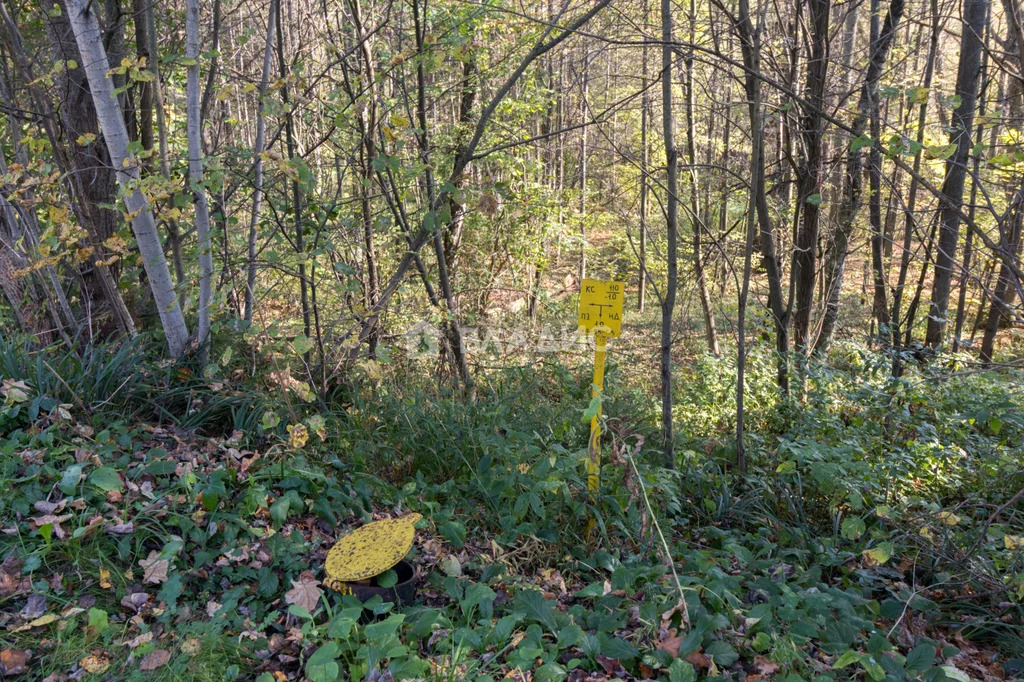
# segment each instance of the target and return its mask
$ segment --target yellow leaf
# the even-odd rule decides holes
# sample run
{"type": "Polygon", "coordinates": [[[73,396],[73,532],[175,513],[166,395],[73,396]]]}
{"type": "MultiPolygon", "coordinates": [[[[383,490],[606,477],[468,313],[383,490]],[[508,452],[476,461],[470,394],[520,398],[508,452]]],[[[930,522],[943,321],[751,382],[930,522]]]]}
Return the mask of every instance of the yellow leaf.
{"type": "Polygon", "coordinates": [[[103,245],[107,248],[116,253],[127,253],[127,244],[119,235],[112,235],[103,242],[103,245]]]}
{"type": "Polygon", "coordinates": [[[1013,550],[1020,550],[1024,549],[1024,536],[1010,535],[1004,535],[1003,539],[1006,549],[1013,550]]]}
{"type": "Polygon", "coordinates": [[[109,668],[110,663],[108,658],[100,656],[92,655],[85,657],[79,661],[79,666],[87,672],[91,674],[99,674],[104,672],[109,668]]]}
{"type": "Polygon", "coordinates": [[[47,613],[13,630],[13,632],[22,632],[37,627],[48,625],[58,620],[58,615],[51,613],[47,613]]]}
{"type": "Polygon", "coordinates": [[[109,589],[113,586],[110,580],[111,573],[106,569],[101,568],[99,571],[100,583],[101,588],[105,589],[109,589]]]}
{"type": "Polygon", "coordinates": [[[301,424],[287,425],[287,430],[289,434],[289,446],[296,448],[303,448],[309,440],[309,432],[305,425],[301,424]]]}
{"type": "Polygon", "coordinates": [[[78,137],[76,141],[78,145],[82,146],[86,146],[92,144],[96,139],[96,135],[92,133],[88,133],[82,135],[78,137]]]}
{"type": "Polygon", "coordinates": [[[948,526],[954,526],[958,524],[961,519],[956,515],[950,512],[941,511],[936,514],[937,518],[944,524],[948,526]]]}

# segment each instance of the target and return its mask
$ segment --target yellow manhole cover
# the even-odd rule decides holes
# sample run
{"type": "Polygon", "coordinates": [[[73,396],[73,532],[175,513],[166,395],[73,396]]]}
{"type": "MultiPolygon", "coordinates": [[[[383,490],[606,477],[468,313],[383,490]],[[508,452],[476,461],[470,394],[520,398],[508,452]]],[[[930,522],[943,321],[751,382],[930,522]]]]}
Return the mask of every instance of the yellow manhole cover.
{"type": "Polygon", "coordinates": [[[404,558],[412,546],[415,533],[414,524],[423,517],[417,513],[412,513],[402,517],[371,522],[355,530],[339,540],[328,552],[325,563],[326,578],[324,584],[332,589],[347,594],[352,591],[345,583],[369,579],[388,571],[404,558]]]}

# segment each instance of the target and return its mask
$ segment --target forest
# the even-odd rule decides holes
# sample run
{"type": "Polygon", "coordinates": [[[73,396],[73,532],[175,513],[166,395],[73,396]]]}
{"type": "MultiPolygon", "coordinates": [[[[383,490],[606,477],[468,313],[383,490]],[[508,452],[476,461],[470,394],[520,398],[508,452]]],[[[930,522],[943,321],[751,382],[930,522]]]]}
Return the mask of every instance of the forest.
{"type": "Polygon", "coordinates": [[[0,680],[462,681],[998,682],[1024,679],[1024,6],[1014,0],[0,0],[0,575],[0,680]]]}

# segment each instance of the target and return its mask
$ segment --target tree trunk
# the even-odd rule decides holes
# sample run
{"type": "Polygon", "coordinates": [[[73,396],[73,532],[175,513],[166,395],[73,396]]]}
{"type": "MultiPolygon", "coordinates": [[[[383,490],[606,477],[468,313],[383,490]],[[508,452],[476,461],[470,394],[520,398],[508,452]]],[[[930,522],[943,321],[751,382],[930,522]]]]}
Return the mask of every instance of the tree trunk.
{"type": "Polygon", "coordinates": [[[678,189],[678,151],[675,145],[674,130],[672,67],[673,18],[671,0],[661,0],[662,53],[662,84],[663,128],[667,174],[666,190],[667,281],[662,303],[660,360],[661,374],[662,431],[664,453],[663,462],[667,468],[673,468],[675,463],[674,450],[672,366],[671,362],[672,340],[672,323],[676,297],[677,279],[678,189]]]}
{"type": "Polygon", "coordinates": [[[854,221],[859,210],[861,202],[863,156],[861,139],[867,128],[871,104],[877,96],[877,87],[905,5],[904,0],[891,0],[881,31],[871,47],[867,72],[860,93],[857,113],[852,123],[843,186],[843,194],[837,217],[837,224],[828,251],[828,260],[825,266],[826,286],[826,306],[819,334],[815,346],[815,352],[827,352],[838,320],[847,254],[854,221]]]}
{"type": "Polygon", "coordinates": [[[263,155],[265,144],[265,124],[266,110],[265,99],[268,88],[276,20],[278,12],[277,7],[278,0],[271,0],[268,16],[267,33],[264,49],[262,74],[258,97],[256,128],[256,137],[253,150],[254,168],[253,194],[248,233],[246,286],[243,317],[246,322],[251,323],[253,319],[257,268],[257,242],[259,218],[263,199],[263,155]]]}
{"type": "MultiPolygon", "coordinates": [[[[742,279],[738,300],[737,343],[736,424],[736,467],[743,473],[746,468],[746,455],[744,439],[745,419],[746,313],[752,265],[752,258],[756,233],[757,197],[763,193],[760,183],[763,177],[763,127],[761,123],[761,96],[760,83],[754,76],[755,72],[748,71],[745,76],[751,127],[750,185],[745,223],[746,233],[742,279]]],[[[749,0],[739,0],[739,13],[737,24],[740,29],[741,42],[756,40],[750,17],[749,0]]],[[[758,50],[759,46],[753,43],[744,47],[744,52],[758,50]]]]}
{"type": "Polygon", "coordinates": [[[166,338],[171,356],[177,358],[183,353],[189,337],[188,330],[175,294],[172,281],[149,202],[138,187],[139,169],[128,153],[129,138],[117,100],[113,95],[113,84],[108,74],[110,67],[100,39],[100,31],[96,16],[89,8],[90,0],[68,0],[69,19],[83,59],[99,122],[118,181],[124,191],[124,202],[130,214],[134,216],[132,226],[166,338]]]}
{"type": "Polygon", "coordinates": [[[827,80],[829,25],[831,6],[830,0],[810,0],[810,52],[807,64],[806,109],[801,117],[805,154],[805,159],[797,172],[798,191],[797,200],[803,219],[795,240],[792,265],[795,294],[794,327],[794,347],[805,356],[813,345],[810,336],[811,317],[815,296],[816,262],[822,198],[824,128],[822,114],[825,107],[825,88],[827,80]]]}
{"type": "MultiPolygon", "coordinates": [[[[991,303],[980,350],[980,357],[985,366],[991,366],[994,355],[995,339],[1003,320],[1012,319],[1012,306],[1020,283],[1005,262],[1001,264],[996,285],[991,297],[991,303]]],[[[1017,257],[1021,242],[1022,221],[1024,223],[1024,188],[1021,188],[1015,198],[1000,226],[1001,246],[1012,259],[1017,257]]]]}
{"type": "MultiPolygon", "coordinates": [[[[641,143],[640,196],[639,272],[638,301],[638,311],[642,313],[645,309],[648,273],[647,272],[647,240],[649,208],[648,204],[650,187],[648,177],[650,162],[648,134],[650,123],[650,115],[651,99],[648,87],[649,83],[649,51],[646,42],[642,48],[641,143]]],[[[647,26],[649,19],[649,0],[644,0],[643,13],[644,26],[647,26]]]]}
{"type": "MultiPolygon", "coordinates": [[[[873,316],[878,325],[878,334],[884,348],[891,347],[892,343],[887,295],[887,286],[884,262],[884,232],[881,209],[881,131],[879,95],[876,88],[870,92],[870,132],[872,143],[870,147],[868,172],[869,178],[869,219],[871,227],[871,263],[873,279],[873,316]]],[[[880,35],[879,16],[879,0],[872,0],[871,23],[871,42],[875,43],[880,35]]]]}
{"type": "MultiPolygon", "coordinates": [[[[932,18],[929,48],[922,86],[927,92],[921,103],[918,115],[916,140],[917,146],[915,153],[905,212],[905,222],[899,272],[896,286],[893,293],[893,306],[890,318],[893,326],[893,340],[900,344],[903,324],[901,306],[910,264],[913,232],[916,224],[914,214],[918,184],[917,175],[920,169],[926,125],[928,104],[931,97],[931,85],[934,73],[939,38],[942,24],[937,0],[930,0],[932,18]]],[[[902,373],[902,362],[900,353],[895,353],[893,359],[893,375],[899,377],[902,373]]]]}
{"type": "MultiPolygon", "coordinates": [[[[753,194],[760,229],[761,249],[769,285],[769,306],[773,319],[776,335],[777,368],[776,375],[777,384],[784,395],[789,393],[788,354],[789,350],[788,325],[789,313],[784,302],[781,269],[777,254],[775,235],[765,189],[764,149],[762,144],[758,150],[760,158],[756,162],[756,180],[751,183],[757,189],[753,194]]],[[[740,41],[745,70],[744,81],[752,130],[759,130],[763,124],[761,113],[752,103],[761,101],[760,89],[761,62],[759,29],[755,30],[749,10],[740,12],[735,27],[740,41]]]]}
{"type": "Polygon", "coordinates": [[[987,18],[988,0],[964,0],[960,58],[955,91],[962,104],[953,111],[949,144],[956,144],[956,150],[946,163],[946,173],[942,188],[941,222],[937,246],[932,293],[925,341],[928,346],[936,348],[942,345],[945,336],[950,290],[959,237],[960,215],[968,158],[973,146],[971,135],[979,83],[980,59],[983,46],[981,38],[987,18]]]}
{"type": "Polygon", "coordinates": [[[200,78],[200,23],[199,0],[186,0],[186,40],[185,53],[187,66],[186,105],[189,180],[194,199],[195,223],[200,274],[197,334],[197,343],[204,365],[209,356],[211,284],[213,270],[210,231],[210,218],[206,192],[204,184],[200,78]]]}
{"type": "MultiPolygon", "coordinates": [[[[685,109],[687,120],[686,134],[687,156],[689,167],[689,194],[691,206],[691,216],[694,268],[698,293],[705,325],[705,333],[709,352],[716,356],[720,354],[719,344],[713,309],[706,280],[703,256],[702,234],[707,216],[701,217],[699,190],[696,168],[695,122],[694,105],[695,94],[693,61],[692,56],[685,60],[685,109]]],[[[689,0],[689,41],[695,45],[696,11],[695,0],[689,0]]]]}

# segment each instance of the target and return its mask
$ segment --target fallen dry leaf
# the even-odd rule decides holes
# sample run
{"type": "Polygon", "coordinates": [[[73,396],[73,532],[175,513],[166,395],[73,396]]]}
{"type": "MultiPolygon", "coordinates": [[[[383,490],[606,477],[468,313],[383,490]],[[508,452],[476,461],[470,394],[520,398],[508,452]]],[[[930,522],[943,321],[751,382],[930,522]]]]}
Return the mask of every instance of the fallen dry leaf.
{"type": "Polygon", "coordinates": [[[60,618],[55,614],[51,613],[40,616],[21,626],[11,631],[16,632],[20,632],[32,629],[33,628],[48,625],[58,620],[60,618]]]}
{"type": "Polygon", "coordinates": [[[112,583],[110,581],[111,574],[109,570],[101,568],[99,571],[99,583],[101,588],[105,589],[109,589],[112,587],[112,583]]]}
{"type": "Polygon", "coordinates": [[[141,645],[152,641],[153,637],[153,632],[147,632],[138,635],[131,640],[125,643],[130,649],[134,649],[141,645]]]}
{"type": "Polygon", "coordinates": [[[710,666],[711,661],[709,657],[702,653],[700,649],[687,655],[684,659],[685,661],[698,668],[706,668],[710,666]]]}
{"type": "Polygon", "coordinates": [[[31,655],[30,651],[15,649],[5,649],[0,652],[0,674],[7,675],[17,675],[26,670],[28,661],[30,660],[31,655]]]}
{"type": "Polygon", "coordinates": [[[62,539],[66,537],[66,533],[60,524],[71,519],[73,515],[69,514],[61,515],[45,514],[46,515],[31,518],[35,530],[52,523],[52,535],[58,539],[62,539]]]}
{"type": "Polygon", "coordinates": [[[777,663],[761,655],[756,655],[754,659],[754,665],[760,674],[769,677],[778,671],[781,666],[777,663]]]}
{"type": "Polygon", "coordinates": [[[139,562],[140,566],[144,568],[144,582],[152,584],[160,584],[168,580],[168,571],[170,567],[169,560],[159,558],[159,552],[152,550],[146,559],[139,562]]]}
{"type": "Polygon", "coordinates": [[[34,593],[29,596],[27,601],[20,613],[23,618],[28,619],[34,619],[44,614],[46,610],[46,600],[44,595],[38,593],[34,593]]]}
{"type": "Polygon", "coordinates": [[[323,595],[323,591],[319,588],[320,582],[313,577],[312,572],[305,571],[299,576],[299,580],[291,580],[293,588],[285,593],[285,600],[288,604],[292,604],[300,606],[310,613],[313,613],[323,595]]]}
{"type": "Polygon", "coordinates": [[[145,656],[140,663],[139,670],[146,671],[154,670],[168,663],[171,657],[170,651],[158,649],[145,656]]]}
{"type": "Polygon", "coordinates": [[[99,674],[104,672],[110,667],[110,662],[108,658],[104,656],[91,655],[85,657],[79,661],[79,666],[87,672],[91,674],[99,674]]]}
{"type": "Polygon", "coordinates": [[[665,651],[674,658],[678,657],[681,644],[684,636],[676,635],[677,630],[674,628],[667,632],[665,637],[657,644],[657,649],[665,651]]]}

